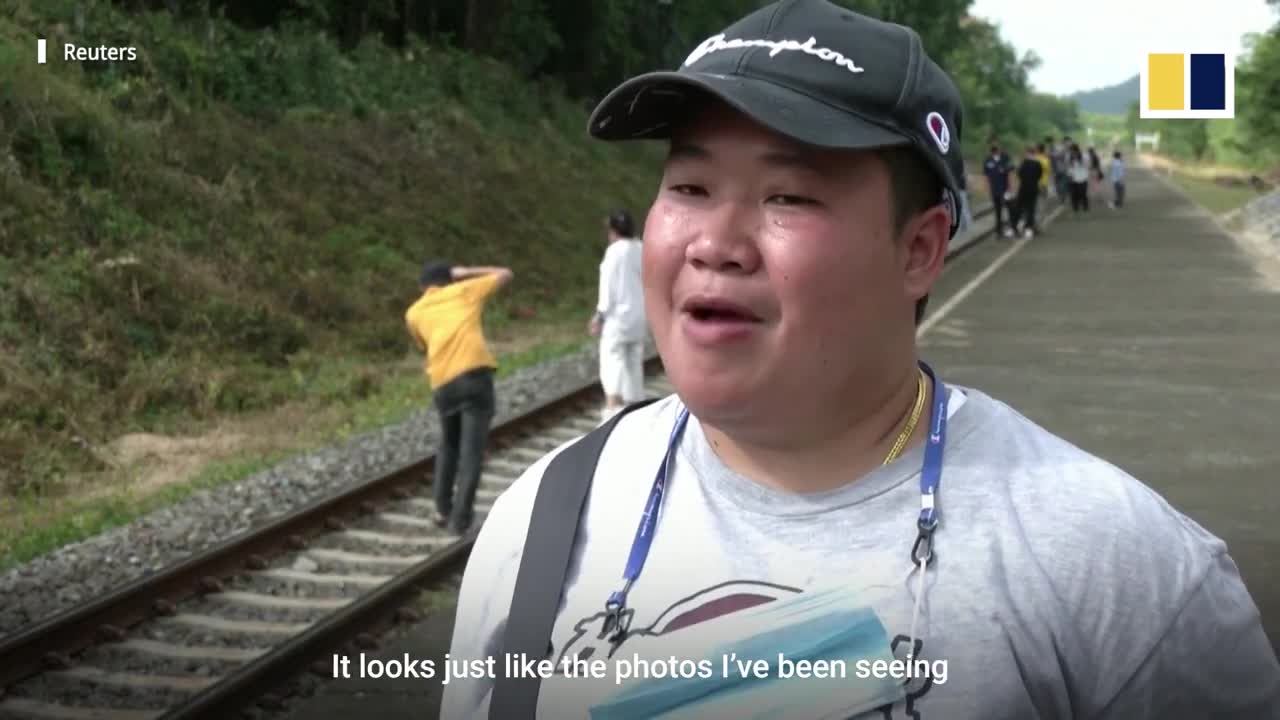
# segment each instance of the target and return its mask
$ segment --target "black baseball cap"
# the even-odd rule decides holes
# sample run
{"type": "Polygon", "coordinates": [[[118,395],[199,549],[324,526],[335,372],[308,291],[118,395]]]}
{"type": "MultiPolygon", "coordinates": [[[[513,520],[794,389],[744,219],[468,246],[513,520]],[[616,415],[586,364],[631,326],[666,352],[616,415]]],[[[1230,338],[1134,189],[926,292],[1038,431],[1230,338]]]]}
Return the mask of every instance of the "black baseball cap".
{"type": "Polygon", "coordinates": [[[864,149],[908,145],[921,152],[942,180],[954,232],[958,229],[962,194],[966,183],[961,148],[962,102],[954,82],[925,52],[919,35],[909,28],[862,15],[824,0],[779,0],[748,15],[695,47],[678,70],[647,73],[628,80],[609,93],[594,110],[588,124],[591,135],[602,140],[663,139],[694,109],[700,93],[709,93],[766,127],[806,144],[833,148],[864,149]]]}
{"type": "Polygon", "coordinates": [[[450,284],[452,280],[452,264],[443,260],[428,260],[424,264],[419,276],[419,284],[424,287],[429,286],[441,286],[450,284]]]}

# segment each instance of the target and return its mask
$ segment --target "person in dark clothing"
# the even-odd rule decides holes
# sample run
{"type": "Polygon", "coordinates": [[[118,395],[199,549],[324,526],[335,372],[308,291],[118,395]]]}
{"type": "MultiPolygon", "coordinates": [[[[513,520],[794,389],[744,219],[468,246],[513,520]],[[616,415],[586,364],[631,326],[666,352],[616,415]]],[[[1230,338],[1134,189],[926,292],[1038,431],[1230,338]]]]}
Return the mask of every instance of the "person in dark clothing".
{"type": "Polygon", "coordinates": [[[1067,169],[1072,210],[1074,216],[1082,211],[1089,212],[1088,183],[1090,172],[1088,162],[1078,145],[1072,144],[1069,150],[1067,169]]]}
{"type": "Polygon", "coordinates": [[[1047,136],[1044,144],[1048,151],[1051,167],[1051,173],[1047,179],[1052,184],[1055,195],[1064,202],[1069,192],[1069,183],[1067,175],[1067,163],[1070,141],[1069,136],[1064,136],[1061,142],[1055,142],[1052,136],[1047,136]]]}
{"type": "Polygon", "coordinates": [[[1011,219],[1009,230],[1005,228],[1004,217],[1006,210],[1005,196],[1009,189],[1009,176],[1012,170],[1011,162],[1007,154],[1002,151],[997,142],[993,137],[989,154],[984,163],[984,174],[986,178],[995,216],[996,230],[996,236],[1012,237],[1013,233],[1012,228],[1013,224],[1011,219]]]}
{"type": "Polygon", "coordinates": [[[1100,193],[1104,176],[1101,164],[1100,157],[1092,145],[1087,150],[1089,166],[1088,195],[1091,198],[1098,196],[1100,193]]]}
{"type": "MultiPolygon", "coordinates": [[[[1045,170],[1036,154],[1036,148],[1027,146],[1024,158],[1017,171],[1018,183],[1015,200],[1015,204],[1024,237],[1029,238],[1039,233],[1036,223],[1036,208],[1040,190],[1040,183],[1045,170]]],[[[1018,233],[1018,227],[1014,226],[1014,233],[1018,233]]]]}

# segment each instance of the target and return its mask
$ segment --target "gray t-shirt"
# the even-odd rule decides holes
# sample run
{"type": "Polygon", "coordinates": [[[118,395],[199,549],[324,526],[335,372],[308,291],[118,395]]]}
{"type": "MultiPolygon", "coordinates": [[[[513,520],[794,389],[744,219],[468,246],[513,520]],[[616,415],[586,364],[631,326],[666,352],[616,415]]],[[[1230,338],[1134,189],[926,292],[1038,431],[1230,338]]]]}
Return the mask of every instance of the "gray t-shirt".
{"type": "MultiPolygon", "coordinates": [[[[1280,668],[1253,604],[1223,543],[1124,472],[1058,438],[979,390],[953,387],[938,505],[942,515],[915,633],[922,641],[917,659],[934,663],[935,678],[909,678],[904,701],[858,717],[957,720],[1004,718],[1280,718],[1280,668]]],[[[809,496],[769,490],[726,468],[693,418],[682,439],[644,572],[630,592],[628,605],[634,612],[629,634],[613,655],[599,638],[605,600],[616,590],[679,404],[673,396],[623,417],[603,451],[588,500],[552,640],[553,658],[667,659],[706,645],[700,638],[758,631],[732,624],[769,603],[822,588],[843,587],[874,611],[889,638],[901,643],[910,632],[918,575],[909,560],[919,505],[923,446],[839,489],[809,496]]],[[[456,660],[496,657],[501,668],[502,636],[534,499],[543,471],[557,450],[532,466],[495,504],[475,545],[462,585],[451,655],[456,660]]],[[[543,681],[537,717],[576,720],[622,691],[611,671],[605,679],[553,677],[543,681]]],[[[452,680],[446,687],[442,719],[486,717],[491,679],[452,680]]]]}

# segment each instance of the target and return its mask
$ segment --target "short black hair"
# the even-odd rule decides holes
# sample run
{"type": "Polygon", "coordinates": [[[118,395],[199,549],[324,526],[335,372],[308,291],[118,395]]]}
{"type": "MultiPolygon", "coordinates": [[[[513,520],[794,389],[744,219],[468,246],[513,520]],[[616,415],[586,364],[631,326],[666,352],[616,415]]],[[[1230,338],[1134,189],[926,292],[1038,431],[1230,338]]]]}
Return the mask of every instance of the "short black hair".
{"type": "Polygon", "coordinates": [[[635,228],[633,218],[628,210],[619,208],[612,210],[608,216],[608,226],[621,237],[628,238],[634,237],[635,233],[635,228]]]}
{"type": "MultiPolygon", "coordinates": [[[[918,214],[942,202],[944,187],[942,180],[920,152],[908,146],[896,146],[878,149],[877,153],[888,169],[893,210],[893,234],[896,239],[910,220],[918,214]]],[[[915,320],[917,326],[922,322],[929,298],[927,294],[916,301],[915,320]]]]}
{"type": "Polygon", "coordinates": [[[452,264],[442,260],[429,260],[424,264],[419,277],[419,283],[421,287],[442,286],[447,285],[452,282],[452,264]]]}

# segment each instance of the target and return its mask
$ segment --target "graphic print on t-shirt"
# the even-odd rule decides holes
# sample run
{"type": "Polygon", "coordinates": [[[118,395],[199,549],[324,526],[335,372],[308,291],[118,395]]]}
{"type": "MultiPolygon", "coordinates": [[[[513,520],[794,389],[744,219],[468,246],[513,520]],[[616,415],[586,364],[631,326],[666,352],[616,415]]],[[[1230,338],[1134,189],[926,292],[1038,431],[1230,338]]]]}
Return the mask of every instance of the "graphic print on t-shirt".
{"type": "Polygon", "coordinates": [[[600,658],[609,659],[622,649],[644,654],[635,648],[645,639],[658,637],[704,622],[773,601],[783,596],[799,593],[801,589],[768,583],[745,581],[729,581],[697,592],[678,601],[659,614],[656,619],[644,627],[633,627],[635,608],[626,607],[619,622],[626,631],[620,643],[612,643],[604,628],[605,610],[577,621],[574,625],[574,634],[555,655],[556,668],[561,668],[566,657],[584,661],[600,658]]]}
{"type": "MultiPolygon", "coordinates": [[[[802,589],[773,583],[736,579],[699,590],[680,599],[654,615],[641,608],[639,614],[634,606],[626,607],[619,622],[624,631],[617,642],[613,641],[616,631],[606,631],[605,622],[607,615],[604,609],[572,623],[572,633],[560,647],[552,647],[550,656],[555,662],[555,674],[562,677],[566,659],[585,662],[631,656],[652,657],[670,655],[669,650],[649,652],[658,643],[665,645],[672,637],[689,628],[802,594],[802,589]]],[[[874,713],[864,713],[859,718],[870,718],[923,720],[916,703],[934,686],[931,677],[914,677],[907,680],[903,701],[878,708],[874,713]]],[[[905,632],[891,635],[890,650],[895,658],[905,658],[910,640],[905,632]]],[[[914,659],[925,660],[922,641],[915,640],[914,659]]],[[[852,680],[853,669],[848,668],[852,680]]]]}

